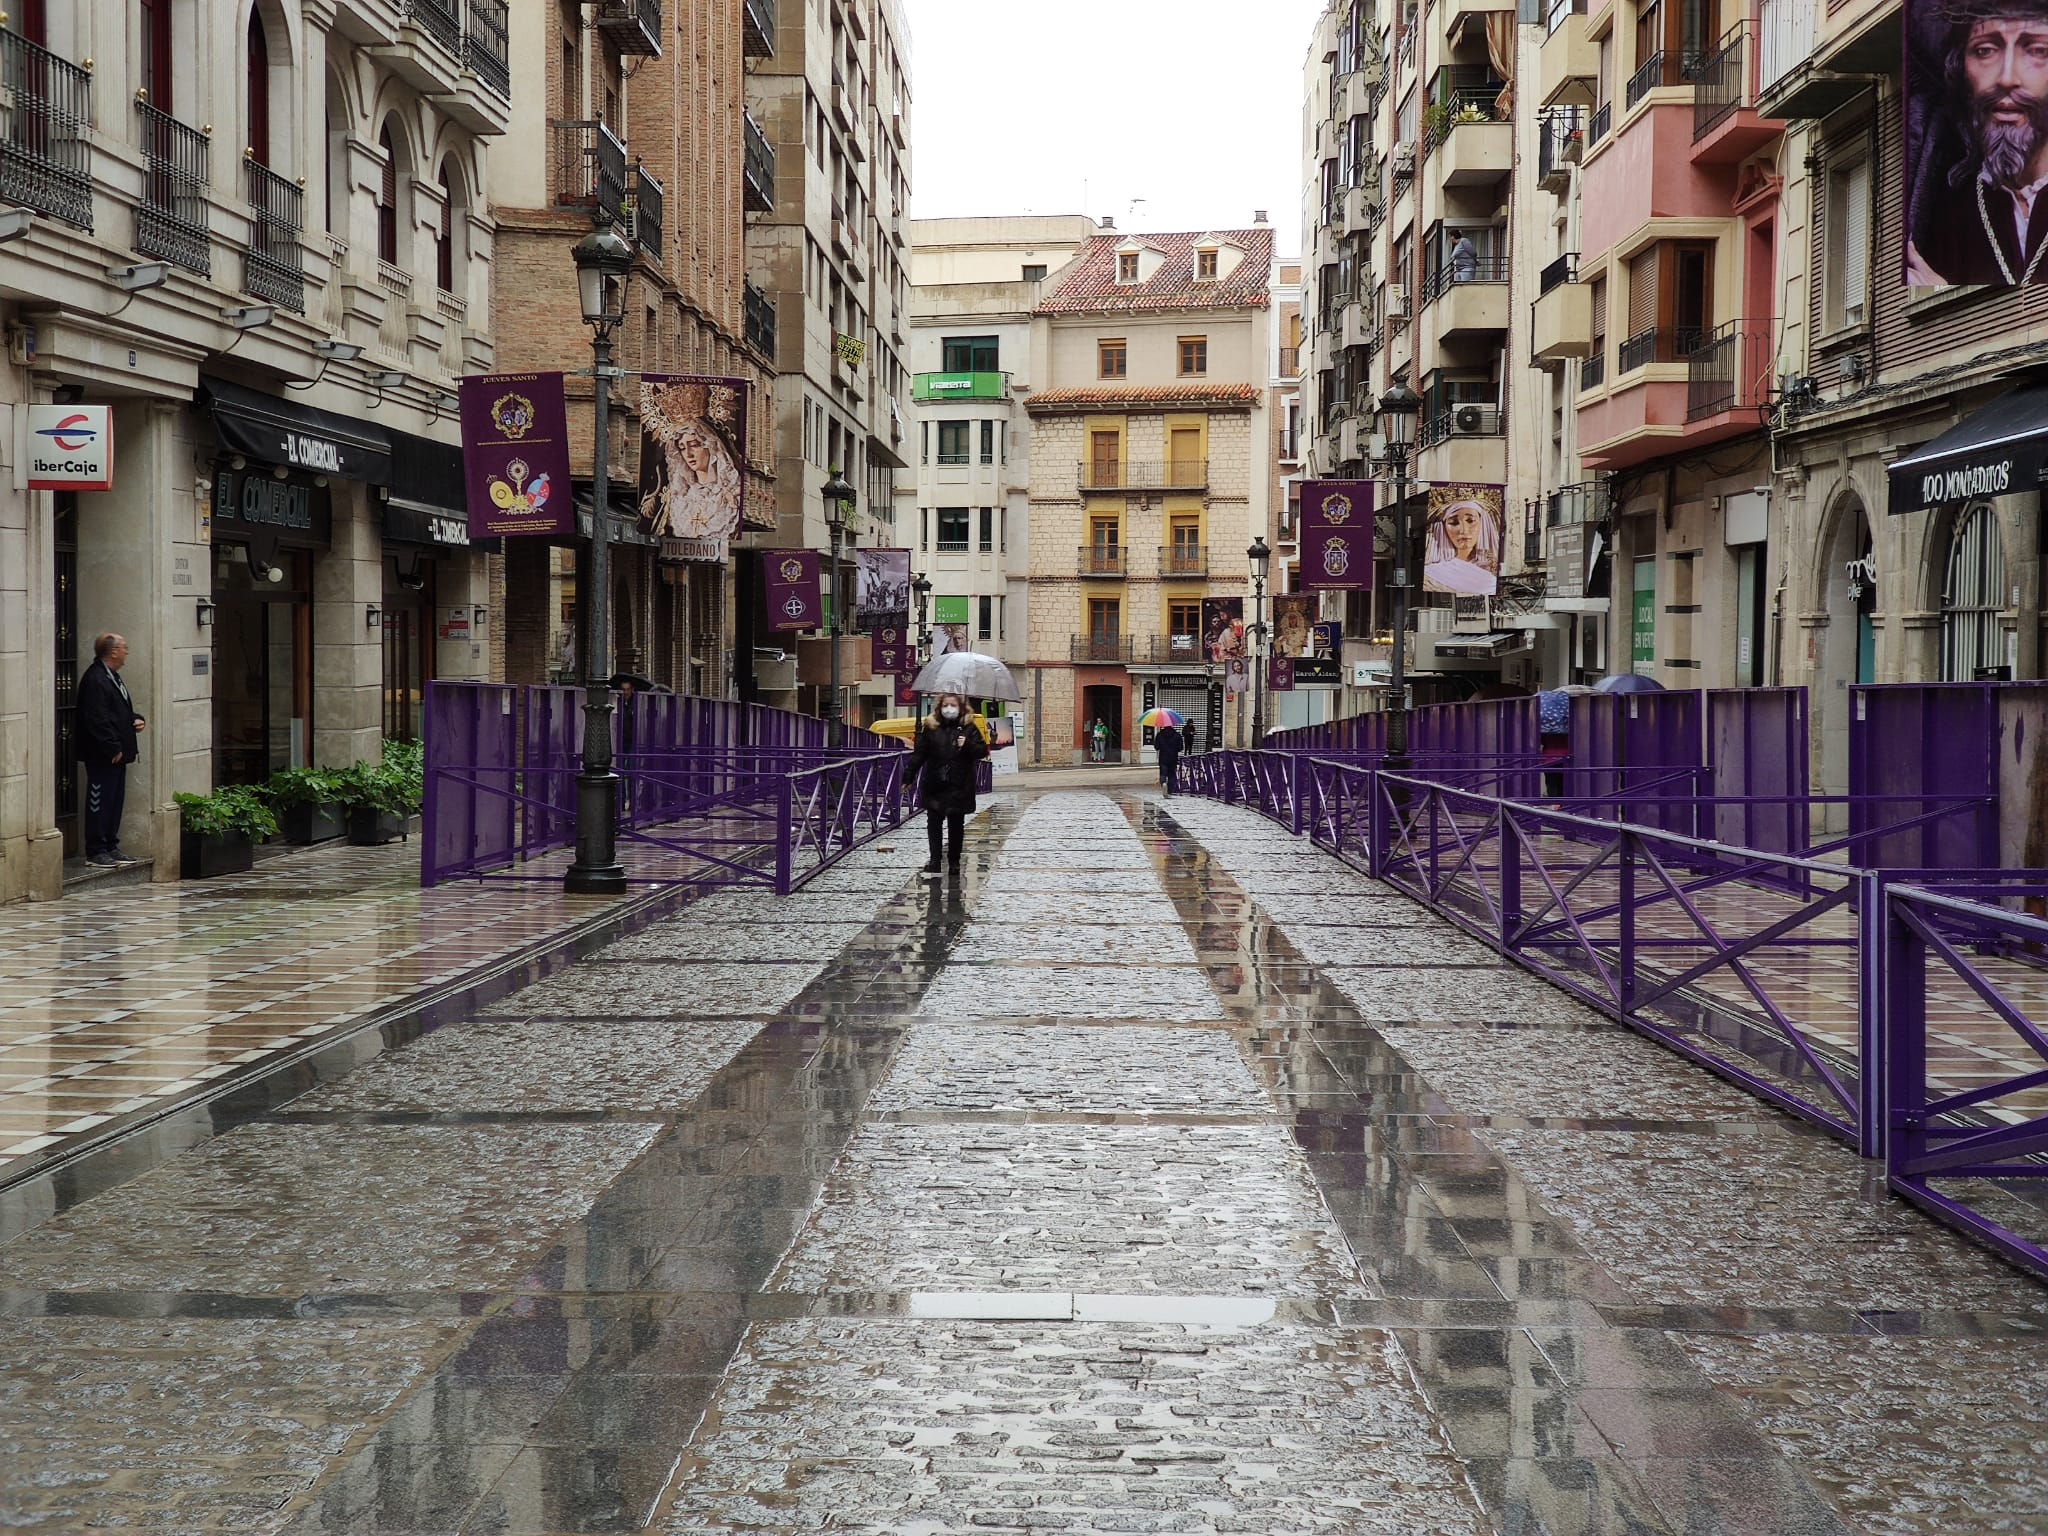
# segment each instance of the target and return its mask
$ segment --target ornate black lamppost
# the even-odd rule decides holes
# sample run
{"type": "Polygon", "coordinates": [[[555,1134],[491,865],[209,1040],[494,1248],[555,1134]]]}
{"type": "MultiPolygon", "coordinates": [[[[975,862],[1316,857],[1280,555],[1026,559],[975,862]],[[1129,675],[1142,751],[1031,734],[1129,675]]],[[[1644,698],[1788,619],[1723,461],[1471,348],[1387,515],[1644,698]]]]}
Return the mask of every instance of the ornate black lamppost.
{"type": "Polygon", "coordinates": [[[1393,649],[1391,661],[1392,717],[1387,734],[1389,766],[1404,767],[1408,740],[1408,692],[1406,676],[1406,633],[1408,628],[1410,536],[1408,498],[1408,457],[1422,403],[1419,397],[1398,380],[1381,398],[1377,406],[1387,461],[1395,473],[1393,585],[1393,649]]]}

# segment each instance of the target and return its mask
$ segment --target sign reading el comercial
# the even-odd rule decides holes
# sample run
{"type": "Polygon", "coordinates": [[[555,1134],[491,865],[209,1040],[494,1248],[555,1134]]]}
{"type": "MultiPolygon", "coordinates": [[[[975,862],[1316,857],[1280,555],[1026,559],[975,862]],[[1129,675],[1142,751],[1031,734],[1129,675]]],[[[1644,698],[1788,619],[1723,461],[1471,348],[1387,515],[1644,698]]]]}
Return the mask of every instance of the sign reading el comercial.
{"type": "Polygon", "coordinates": [[[26,489],[35,490],[107,491],[112,488],[113,437],[110,407],[103,405],[32,405],[27,408],[26,489]]]}

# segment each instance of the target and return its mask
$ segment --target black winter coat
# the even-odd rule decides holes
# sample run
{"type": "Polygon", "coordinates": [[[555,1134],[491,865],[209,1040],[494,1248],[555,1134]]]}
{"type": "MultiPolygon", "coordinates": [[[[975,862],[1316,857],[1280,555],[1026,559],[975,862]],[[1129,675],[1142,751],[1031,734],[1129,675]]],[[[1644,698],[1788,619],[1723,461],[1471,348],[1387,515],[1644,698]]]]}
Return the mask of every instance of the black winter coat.
{"type": "Polygon", "coordinates": [[[1176,763],[1182,752],[1183,745],[1181,736],[1177,729],[1169,725],[1159,730],[1154,737],[1155,752],[1160,763],[1169,766],[1176,763]]]}
{"type": "Polygon", "coordinates": [[[140,717],[113,670],[97,659],[81,674],[76,691],[77,753],[82,762],[103,766],[111,764],[117,752],[123,765],[132,764],[138,756],[139,741],[134,722],[140,717]]]}
{"type": "Polygon", "coordinates": [[[976,726],[968,719],[949,726],[928,715],[921,724],[902,782],[907,785],[921,773],[920,801],[927,810],[944,815],[973,813],[976,805],[976,762],[988,756],[988,747],[976,726]]]}

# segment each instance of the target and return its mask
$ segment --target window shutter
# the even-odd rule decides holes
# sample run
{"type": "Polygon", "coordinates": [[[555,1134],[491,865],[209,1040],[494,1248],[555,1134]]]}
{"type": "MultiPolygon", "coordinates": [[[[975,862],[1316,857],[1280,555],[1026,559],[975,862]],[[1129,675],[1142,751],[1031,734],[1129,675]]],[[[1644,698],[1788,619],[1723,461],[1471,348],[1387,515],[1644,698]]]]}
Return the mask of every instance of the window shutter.
{"type": "Polygon", "coordinates": [[[1844,170],[1841,179],[1841,244],[1839,253],[1842,290],[1842,320],[1844,324],[1860,323],[1864,318],[1868,291],[1868,234],[1870,165],[1867,160],[1844,170]]]}
{"type": "Polygon", "coordinates": [[[1631,259],[1629,265],[1628,336],[1634,336],[1656,328],[1660,247],[1653,245],[1631,259]]]}

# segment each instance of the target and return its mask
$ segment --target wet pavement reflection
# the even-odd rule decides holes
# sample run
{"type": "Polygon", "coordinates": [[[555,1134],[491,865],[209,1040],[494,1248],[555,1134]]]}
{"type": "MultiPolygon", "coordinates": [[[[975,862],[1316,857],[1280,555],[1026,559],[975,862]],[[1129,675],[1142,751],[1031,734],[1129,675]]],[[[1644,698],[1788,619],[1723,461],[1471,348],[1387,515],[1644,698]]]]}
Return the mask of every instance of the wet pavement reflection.
{"type": "Polygon", "coordinates": [[[0,1529],[426,1533],[1144,1531],[1789,1533],[2048,1529],[2048,1292],[1882,1195],[1839,1147],[1491,958],[1418,909],[1251,815],[1205,802],[1089,792],[1004,793],[974,822],[960,882],[916,880],[919,836],[863,849],[795,899],[722,893],[357,1066],[310,1074],[163,1163],[103,1173],[91,1198],[53,1199],[0,1254],[0,1529]]]}

